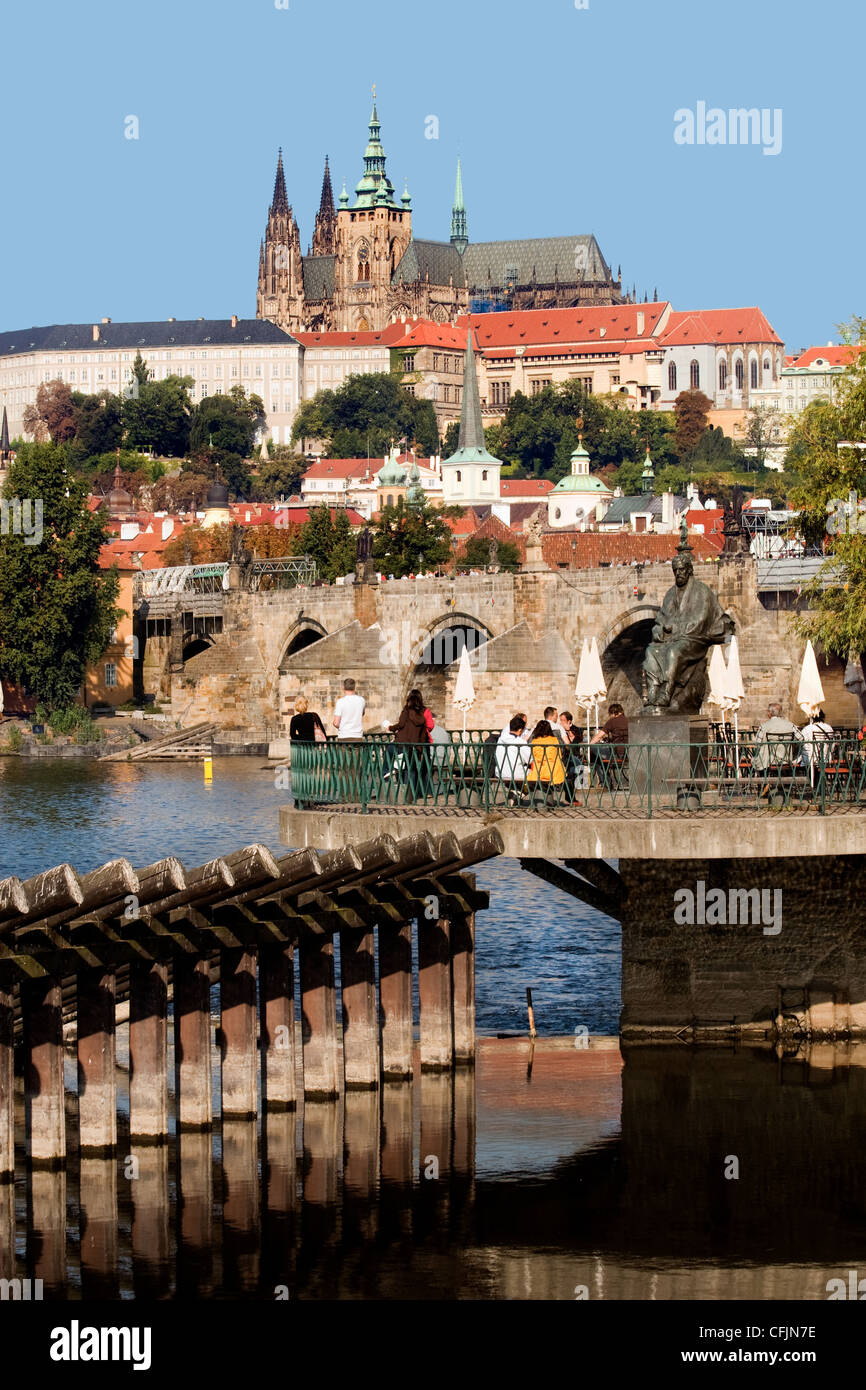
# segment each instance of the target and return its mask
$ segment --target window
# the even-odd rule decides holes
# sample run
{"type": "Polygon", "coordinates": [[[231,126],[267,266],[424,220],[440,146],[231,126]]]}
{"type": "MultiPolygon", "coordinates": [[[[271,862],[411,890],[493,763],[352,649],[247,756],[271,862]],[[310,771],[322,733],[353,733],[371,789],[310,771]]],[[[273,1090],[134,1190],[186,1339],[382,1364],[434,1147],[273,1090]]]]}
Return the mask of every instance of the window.
{"type": "Polygon", "coordinates": [[[488,479],[488,470],[483,468],[482,473],[482,482],[486,482],[488,479]]]}
{"type": "Polygon", "coordinates": [[[738,359],[735,365],[735,378],[736,388],[738,391],[742,391],[744,382],[744,369],[742,359],[738,359]]]}
{"type": "Polygon", "coordinates": [[[404,372],[415,372],[415,356],[413,352],[412,354],[407,354],[404,358],[404,372]]]}
{"type": "Polygon", "coordinates": [[[111,688],[116,687],[118,683],[117,678],[117,668],[116,663],[109,662],[105,664],[105,684],[106,688],[111,688]]]}
{"type": "Polygon", "coordinates": [[[432,369],[435,371],[439,370],[439,354],[434,353],[432,360],[432,369]]]}
{"type": "Polygon", "coordinates": [[[677,370],[675,362],[670,362],[668,370],[668,386],[670,391],[676,391],[677,387],[677,370]]]}
{"type": "Polygon", "coordinates": [[[700,388],[700,368],[697,360],[693,359],[690,364],[690,386],[692,390],[696,390],[700,388]]]}
{"type": "Polygon", "coordinates": [[[449,385],[443,385],[443,400],[445,403],[449,403],[451,399],[451,389],[449,385]]]}
{"type": "Polygon", "coordinates": [[[763,364],[763,370],[765,377],[769,377],[771,370],[771,363],[769,358],[765,357],[763,364]]]}
{"type": "Polygon", "coordinates": [[[726,391],[727,375],[727,367],[726,362],[720,361],[718,365],[718,379],[719,391],[726,391]]]}
{"type": "Polygon", "coordinates": [[[456,475],[456,482],[461,484],[462,480],[462,474],[461,470],[457,470],[456,475]]]}
{"type": "Polygon", "coordinates": [[[448,373],[451,369],[450,358],[447,354],[443,358],[443,371],[448,373]]]}
{"type": "Polygon", "coordinates": [[[753,359],[750,364],[750,387],[753,389],[757,388],[758,384],[758,366],[757,361],[753,359]]]}
{"type": "Polygon", "coordinates": [[[415,384],[408,384],[405,389],[410,396],[415,396],[415,384]]]}

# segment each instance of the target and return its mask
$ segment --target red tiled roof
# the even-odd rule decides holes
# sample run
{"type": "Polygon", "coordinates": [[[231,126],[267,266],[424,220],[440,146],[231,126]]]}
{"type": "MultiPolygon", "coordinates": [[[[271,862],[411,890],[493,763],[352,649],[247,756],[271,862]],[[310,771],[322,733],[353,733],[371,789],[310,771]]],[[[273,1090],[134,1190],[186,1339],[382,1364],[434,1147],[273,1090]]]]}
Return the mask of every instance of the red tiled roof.
{"type": "MultiPolygon", "coordinates": [[[[602,564],[630,564],[633,560],[647,563],[673,560],[679,544],[679,534],[670,534],[618,532],[607,533],[573,532],[547,532],[542,539],[542,550],[544,561],[554,569],[565,563],[571,568],[595,568],[602,564]],[[572,541],[576,541],[576,548],[572,550],[572,541]]],[[[718,555],[718,546],[707,536],[691,533],[688,539],[698,560],[714,558],[718,555]]]]}
{"type": "Polygon", "coordinates": [[[305,348],[316,346],[332,346],[336,347],[355,346],[388,346],[384,331],[340,332],[336,331],[322,332],[300,332],[293,335],[305,348]]]}
{"type": "Polygon", "coordinates": [[[785,365],[797,368],[807,367],[814,364],[820,358],[831,366],[838,366],[845,367],[858,355],[866,350],[866,344],[859,345],[835,345],[811,347],[795,357],[786,358],[785,365]]]}
{"type": "Polygon", "coordinates": [[[510,499],[539,497],[553,491],[554,483],[548,479],[500,479],[500,497],[510,499]]]}
{"type": "Polygon", "coordinates": [[[384,465],[377,459],[354,459],[323,459],[311,465],[304,475],[304,482],[310,479],[329,478],[336,479],[363,478],[369,469],[371,478],[384,465]]]}
{"type": "Polygon", "coordinates": [[[724,541],[723,527],[724,519],[724,508],[713,508],[711,509],[691,509],[686,512],[687,524],[690,531],[699,526],[704,528],[703,534],[715,544],[718,550],[722,548],[724,541]]]}
{"type": "MultiPolygon", "coordinates": [[[[652,338],[670,305],[664,301],[643,304],[532,310],[471,315],[475,344],[488,356],[492,351],[522,345],[548,345],[564,352],[567,345],[600,343],[609,349],[612,344],[632,343],[652,338]],[[643,314],[643,323],[638,337],[638,313],[643,314]]],[[[458,327],[465,335],[467,320],[466,315],[458,320],[458,327]]]]}
{"type": "Polygon", "coordinates": [[[778,337],[761,310],[757,306],[672,313],[664,330],[659,336],[659,341],[663,347],[693,344],[773,343],[782,346],[782,340],[778,337]]]}
{"type": "MultiPolygon", "coordinates": [[[[278,509],[277,516],[287,516],[288,523],[292,525],[304,525],[309,519],[313,507],[307,506],[294,506],[278,509]]],[[[343,513],[347,516],[352,527],[362,527],[367,524],[366,519],[352,507],[342,508],[329,507],[329,511],[332,521],[338,513],[343,513]]],[[[322,503],[317,506],[325,505],[322,503]]]]}

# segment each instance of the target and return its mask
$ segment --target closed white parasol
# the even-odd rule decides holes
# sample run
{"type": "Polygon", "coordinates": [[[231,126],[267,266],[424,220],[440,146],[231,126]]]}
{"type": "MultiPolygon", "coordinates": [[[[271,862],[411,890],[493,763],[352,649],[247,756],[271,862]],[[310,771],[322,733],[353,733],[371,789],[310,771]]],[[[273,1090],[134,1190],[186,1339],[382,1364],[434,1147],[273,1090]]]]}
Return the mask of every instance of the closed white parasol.
{"type": "Polygon", "coordinates": [[[825,699],[814,650],[810,639],[806,645],[798,688],[797,699],[798,704],[803,711],[811,717],[817,715],[823,706],[825,699]]]}
{"type": "Polygon", "coordinates": [[[466,731],[466,715],[468,711],[474,704],[476,696],[469,657],[468,649],[464,645],[460,658],[457,680],[455,686],[454,703],[463,713],[463,730],[464,736],[466,731]]]}
{"type": "Polygon", "coordinates": [[[599,702],[605,700],[607,693],[607,688],[602,666],[597,639],[594,635],[591,640],[590,651],[590,668],[591,680],[594,687],[594,693],[595,723],[597,732],[599,725],[599,702]]]}
{"type": "Polygon", "coordinates": [[[575,694],[575,698],[579,707],[586,711],[587,725],[587,743],[590,736],[590,711],[596,699],[595,688],[596,682],[593,677],[591,653],[588,641],[584,639],[580,657],[575,694]]]}

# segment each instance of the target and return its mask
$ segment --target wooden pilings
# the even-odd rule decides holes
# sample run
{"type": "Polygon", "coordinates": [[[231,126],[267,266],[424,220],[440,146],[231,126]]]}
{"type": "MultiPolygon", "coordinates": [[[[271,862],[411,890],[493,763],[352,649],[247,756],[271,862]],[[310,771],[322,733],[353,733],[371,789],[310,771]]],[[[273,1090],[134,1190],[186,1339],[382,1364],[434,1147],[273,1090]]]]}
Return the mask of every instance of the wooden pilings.
{"type": "MultiPolygon", "coordinates": [[[[392,1086],[411,1079],[415,1070],[446,1072],[475,1058],[474,913],[488,901],[463,869],[502,848],[495,832],[485,831],[462,840],[422,832],[397,842],[388,836],[319,856],[305,850],[276,860],[264,846],[252,846],[188,872],[173,858],[137,871],[121,859],[81,877],[65,864],[25,882],[0,882],[0,1189],[15,1175],[13,1047],[20,1027],[23,1055],[27,1155],[34,1169],[62,1168],[66,1160],[63,1022],[76,1016],[78,1139],[87,1191],[81,1219],[90,1221],[90,1235],[81,1241],[95,1288],[108,1279],[118,1193],[100,1191],[97,1175],[117,1151],[118,1004],[128,991],[129,1133],[132,1151],[164,1148],[173,1121],[179,1135],[208,1135],[215,1118],[212,989],[219,989],[220,1110],[222,1121],[240,1124],[234,1154],[248,1154],[249,1125],[263,1111],[292,1113],[300,1096],[328,1105],[345,1091],[353,1096],[348,1118],[381,1112],[386,1131],[396,1133],[392,1086]],[[413,1017],[413,922],[417,945],[419,1016],[413,1017]]],[[[367,1153],[352,1121],[347,1161],[353,1190],[378,1182],[379,1154],[367,1153]]],[[[133,1195],[142,1208],[161,1203],[165,1177],[162,1157],[147,1157],[147,1181],[133,1195]]],[[[382,1151],[382,1176],[400,1160],[382,1151]]],[[[244,1287],[252,1276],[246,1269],[237,1276],[244,1287]]]]}

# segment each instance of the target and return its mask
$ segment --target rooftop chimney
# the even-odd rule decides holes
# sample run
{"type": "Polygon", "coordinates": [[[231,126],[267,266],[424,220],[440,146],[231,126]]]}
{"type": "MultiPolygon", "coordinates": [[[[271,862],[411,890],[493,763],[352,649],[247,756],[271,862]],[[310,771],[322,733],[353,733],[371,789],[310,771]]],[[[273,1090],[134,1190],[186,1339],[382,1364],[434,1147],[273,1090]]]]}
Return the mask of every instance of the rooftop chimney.
{"type": "Polygon", "coordinates": [[[103,325],[104,324],[110,324],[112,320],[111,319],[110,317],[102,317],[101,321],[103,325]]]}
{"type": "Polygon", "coordinates": [[[174,323],[176,321],[175,317],[169,317],[167,321],[170,323],[174,323]]]}
{"type": "Polygon", "coordinates": [[[645,315],[643,311],[638,311],[636,316],[637,320],[637,337],[643,337],[645,330],[645,315]]]}
{"type": "Polygon", "coordinates": [[[98,324],[94,324],[92,327],[92,339],[94,342],[98,342],[100,337],[100,328],[98,324]]]}
{"type": "Polygon", "coordinates": [[[231,328],[237,328],[238,324],[238,317],[236,314],[232,314],[231,319],[231,328]]]}

